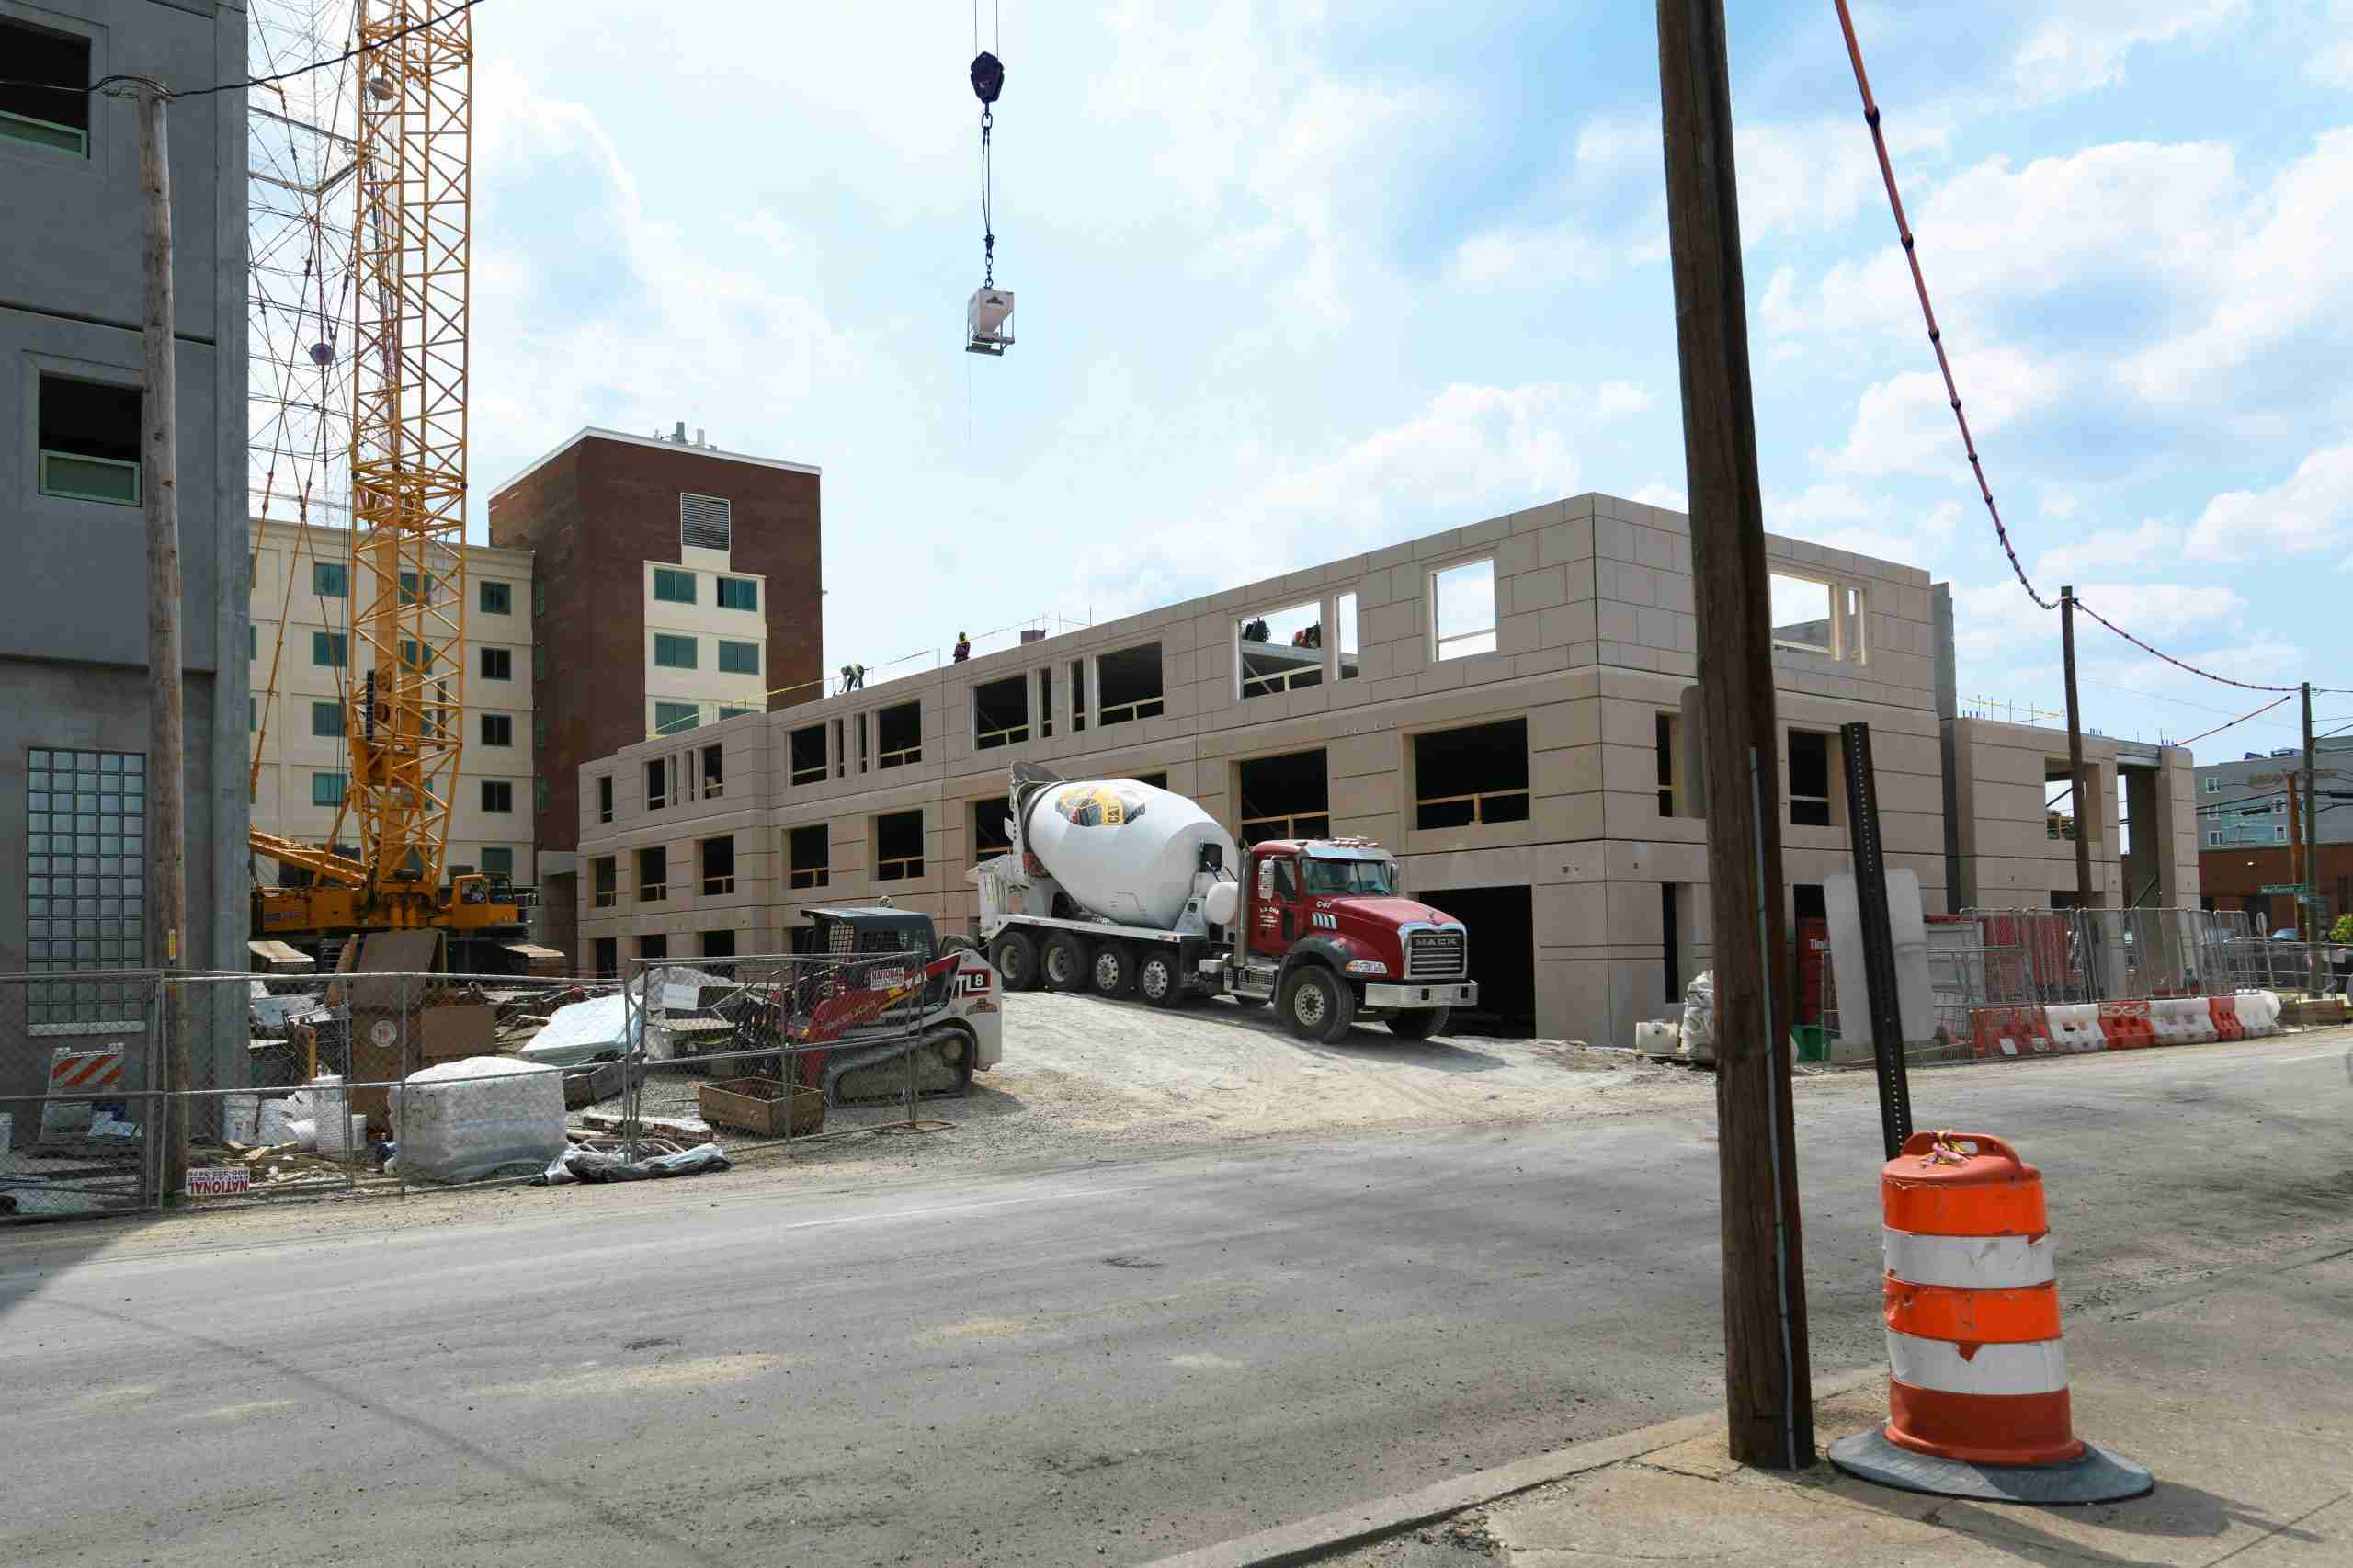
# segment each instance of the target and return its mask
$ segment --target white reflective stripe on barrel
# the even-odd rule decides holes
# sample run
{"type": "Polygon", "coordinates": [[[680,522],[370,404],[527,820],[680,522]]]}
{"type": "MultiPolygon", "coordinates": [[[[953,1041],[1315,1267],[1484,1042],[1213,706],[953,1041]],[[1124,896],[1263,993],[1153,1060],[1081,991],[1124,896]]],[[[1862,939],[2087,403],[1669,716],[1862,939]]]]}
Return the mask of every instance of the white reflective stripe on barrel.
{"type": "Polygon", "coordinates": [[[1915,1284],[1982,1289],[2017,1289],[2045,1284],[2056,1279],[2051,1237],[1927,1235],[1883,1228],[1884,1269],[1898,1280],[1915,1284]]]}
{"type": "Polygon", "coordinates": [[[1982,1344],[1966,1358],[1956,1344],[1889,1331],[1886,1335],[1893,1379],[1912,1387],[1968,1395],[2031,1395],[2063,1392],[2068,1387],[2063,1341],[2057,1339],[2029,1344],[1982,1344]]]}

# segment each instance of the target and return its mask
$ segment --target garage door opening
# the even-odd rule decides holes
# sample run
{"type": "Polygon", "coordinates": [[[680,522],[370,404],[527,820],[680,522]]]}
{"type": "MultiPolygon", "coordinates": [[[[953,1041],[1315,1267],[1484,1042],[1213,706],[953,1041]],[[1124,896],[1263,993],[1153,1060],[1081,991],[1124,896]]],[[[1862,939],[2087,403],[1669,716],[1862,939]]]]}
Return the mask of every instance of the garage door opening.
{"type": "Polygon", "coordinates": [[[1456,1011],[1450,1028],[1458,1032],[1526,1039],[1536,1032],[1532,888],[1520,886],[1417,891],[1414,895],[1463,922],[1469,934],[1470,976],[1481,988],[1477,1009],[1456,1011]]]}

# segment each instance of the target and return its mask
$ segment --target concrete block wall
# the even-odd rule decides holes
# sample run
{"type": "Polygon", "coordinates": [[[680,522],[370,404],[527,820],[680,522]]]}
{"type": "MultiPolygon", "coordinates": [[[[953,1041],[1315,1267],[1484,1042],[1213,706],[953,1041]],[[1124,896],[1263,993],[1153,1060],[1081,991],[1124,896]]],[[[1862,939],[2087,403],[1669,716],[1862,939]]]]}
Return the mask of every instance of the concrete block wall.
{"type": "MultiPolygon", "coordinates": [[[[1956,840],[1960,865],[1956,908],[2049,908],[2053,892],[2073,895],[2077,886],[2074,843],[2049,835],[2045,808],[2046,769],[2067,764],[2065,732],[1981,719],[1950,720],[1953,740],[1956,840]]],[[[2101,900],[2109,908],[2120,906],[2123,886],[2120,850],[2117,745],[2111,739],[2086,736],[2083,746],[2094,798],[2094,810],[2076,816],[2089,830],[2093,879],[2101,900]]]]}
{"type": "MultiPolygon", "coordinates": [[[[695,801],[643,812],[642,761],[689,742],[765,726],[767,760],[759,815],[774,831],[765,928],[780,941],[806,906],[892,898],[960,928],[974,915],[972,802],[1002,796],[1010,764],[1033,761],[1072,777],[1160,774],[1240,835],[1239,765],[1304,749],[1324,751],[1331,834],[1371,837],[1396,850],[1409,889],[1527,888],[1538,1030],[1547,1035],[1629,1043],[1634,1021],[1670,1011],[1661,882],[1678,886],[1676,939],[1683,979],[1707,967],[1704,822],[1659,812],[1655,725],[1697,675],[1688,519],[1639,503],[1594,494],[1545,505],[808,705],[626,750],[582,768],[579,799],[593,809],[599,774],[615,778],[616,822],[580,821],[582,860],[627,851],[649,842],[682,842],[702,808],[695,801]],[[1434,830],[1417,826],[1415,736],[1514,718],[1527,723],[1529,820],[1434,830]],[[1240,624],[1302,604],[1318,604],[1326,636],[1321,685],[1245,696],[1236,669],[1240,624]],[[1481,560],[1495,562],[1494,651],[1442,660],[1434,657],[1432,574],[1481,560]],[[1153,642],[1160,647],[1164,710],[1156,716],[1101,725],[1100,659],[1153,642]],[[1013,745],[976,744],[972,688],[1017,674],[1029,679],[1030,734],[1013,745]],[[877,819],[906,810],[924,813],[923,874],[887,881],[874,876],[877,819]],[[884,708],[921,704],[923,757],[882,768],[873,729],[884,708]],[[827,828],[827,884],[788,888],[784,835],[815,822],[827,828]],[[824,778],[790,783],[792,734],[815,726],[828,758],[824,778]],[[1358,675],[1340,679],[1346,597],[1354,596],[1358,675]],[[1073,663],[1086,684],[1087,729],[1074,728],[1073,663]],[[1052,712],[1038,710],[1035,676],[1052,671],[1052,712]]],[[[1916,569],[1768,539],[1777,566],[1860,593],[1868,627],[1859,659],[1778,650],[1784,730],[1871,722],[1892,862],[1915,868],[1938,909],[1946,891],[1927,578],[1916,569]]],[[[1814,882],[1846,860],[1846,829],[1786,828],[1785,872],[1791,883],[1814,882]]],[[[637,911],[625,895],[616,910],[582,909],[584,941],[691,928],[682,911],[637,911]]],[[[741,812],[732,754],[725,812],[741,812]]]]}

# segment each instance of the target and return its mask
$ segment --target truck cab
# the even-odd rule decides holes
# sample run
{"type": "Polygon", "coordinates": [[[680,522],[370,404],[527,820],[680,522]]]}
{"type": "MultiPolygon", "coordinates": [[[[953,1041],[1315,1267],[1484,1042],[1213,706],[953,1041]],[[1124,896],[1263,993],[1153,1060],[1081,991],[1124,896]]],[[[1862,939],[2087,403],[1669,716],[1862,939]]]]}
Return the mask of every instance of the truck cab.
{"type": "Polygon", "coordinates": [[[1401,894],[1394,855],[1369,839],[1268,840],[1247,847],[1239,882],[1235,936],[1225,960],[1224,985],[1240,998],[1275,1002],[1284,1023],[1300,1037],[1327,1042],[1340,1039],[1359,1017],[1384,1022],[1392,1034],[1415,1040],[1443,1030],[1452,1007],[1476,1005],[1477,986],[1468,976],[1467,932],[1462,923],[1435,908],[1401,894]]]}

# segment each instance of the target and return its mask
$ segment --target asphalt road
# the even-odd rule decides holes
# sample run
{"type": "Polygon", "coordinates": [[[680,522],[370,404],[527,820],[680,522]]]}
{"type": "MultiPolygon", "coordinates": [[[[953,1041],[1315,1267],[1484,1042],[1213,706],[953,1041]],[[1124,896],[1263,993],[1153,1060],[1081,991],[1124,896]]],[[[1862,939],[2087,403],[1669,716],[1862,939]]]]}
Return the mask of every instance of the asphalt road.
{"type": "MultiPolygon", "coordinates": [[[[1720,1393],[1712,1117],[1689,1111],[1272,1147],[821,1195],[786,1183],[693,1183],[382,1235],[294,1234],[97,1256],[64,1264],[41,1233],[0,1238],[0,1426],[7,1439],[0,1562],[226,1564],[966,1563],[1131,1562],[1713,1405],[1720,1393]]],[[[2343,1037],[2304,1038],[1916,1075],[1918,1120],[2006,1133],[2045,1167],[2069,1311],[2110,1311],[2214,1269],[2353,1233],[2353,1094],[2343,1037]]],[[[1815,1371],[1877,1360],[1877,1111],[1864,1074],[1800,1087],[1800,1131],[1815,1371]]]]}

